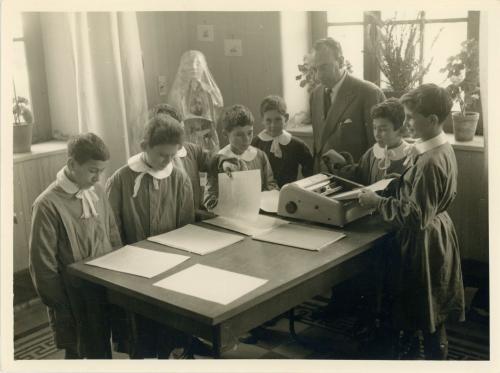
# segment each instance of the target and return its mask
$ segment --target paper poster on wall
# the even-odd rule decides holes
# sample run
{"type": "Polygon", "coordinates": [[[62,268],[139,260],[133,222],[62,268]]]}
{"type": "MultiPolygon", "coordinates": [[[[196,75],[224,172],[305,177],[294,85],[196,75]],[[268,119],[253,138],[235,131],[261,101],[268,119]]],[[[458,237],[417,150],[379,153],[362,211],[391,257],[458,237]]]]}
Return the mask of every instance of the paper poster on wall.
{"type": "Polygon", "coordinates": [[[198,41],[214,42],[214,26],[212,25],[197,25],[197,37],[198,41]]]}
{"type": "Polygon", "coordinates": [[[225,55],[228,56],[242,56],[242,43],[241,39],[225,39],[224,41],[224,45],[225,55]]]}

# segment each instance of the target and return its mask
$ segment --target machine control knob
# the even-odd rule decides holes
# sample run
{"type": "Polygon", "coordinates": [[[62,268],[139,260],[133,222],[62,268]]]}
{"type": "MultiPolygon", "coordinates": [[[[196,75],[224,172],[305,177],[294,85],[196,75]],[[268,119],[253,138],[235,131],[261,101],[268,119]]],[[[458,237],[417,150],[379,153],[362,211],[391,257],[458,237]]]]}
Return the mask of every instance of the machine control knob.
{"type": "Polygon", "coordinates": [[[292,201],[289,201],[285,206],[286,211],[291,214],[295,213],[297,211],[297,207],[298,208],[296,203],[292,201]]]}

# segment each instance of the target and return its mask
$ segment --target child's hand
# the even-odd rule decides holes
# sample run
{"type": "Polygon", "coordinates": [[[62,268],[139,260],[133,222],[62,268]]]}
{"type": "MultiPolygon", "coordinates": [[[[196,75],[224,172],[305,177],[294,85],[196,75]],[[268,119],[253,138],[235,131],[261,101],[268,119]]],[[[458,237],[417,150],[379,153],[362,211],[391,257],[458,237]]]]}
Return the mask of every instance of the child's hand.
{"type": "Polygon", "coordinates": [[[324,153],[321,158],[327,167],[330,172],[332,172],[335,168],[343,166],[347,163],[345,158],[339,153],[332,149],[324,153]]]}
{"type": "Polygon", "coordinates": [[[233,163],[229,161],[224,161],[222,164],[222,168],[224,173],[226,173],[231,179],[232,177],[232,172],[237,171],[238,171],[238,166],[233,163]]]}
{"type": "Polygon", "coordinates": [[[362,189],[358,195],[358,201],[361,207],[373,208],[377,206],[380,198],[382,198],[376,194],[376,193],[368,189],[362,189]]]}

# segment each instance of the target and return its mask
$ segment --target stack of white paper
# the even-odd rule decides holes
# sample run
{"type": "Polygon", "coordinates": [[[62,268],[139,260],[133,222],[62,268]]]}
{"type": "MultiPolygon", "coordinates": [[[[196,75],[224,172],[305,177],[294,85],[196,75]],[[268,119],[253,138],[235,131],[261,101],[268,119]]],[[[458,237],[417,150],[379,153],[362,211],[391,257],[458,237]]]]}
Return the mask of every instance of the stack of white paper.
{"type": "Polygon", "coordinates": [[[181,228],[162,234],[148,238],[148,240],[164,245],[194,253],[201,255],[207,254],[233,244],[244,239],[244,237],[228,233],[221,232],[208,229],[198,226],[189,224],[181,228]]]}
{"type": "Polygon", "coordinates": [[[260,209],[267,212],[272,213],[277,213],[278,211],[279,197],[279,191],[277,190],[272,190],[270,191],[262,191],[261,194],[260,209]]]}
{"type": "Polygon", "coordinates": [[[230,303],[259,287],[266,283],[267,280],[220,269],[199,264],[196,264],[188,268],[164,279],[153,285],[169,290],[225,305],[230,303]]]}
{"type": "Polygon", "coordinates": [[[290,223],[284,220],[263,215],[259,215],[254,219],[240,219],[232,217],[222,216],[202,221],[207,223],[250,236],[252,236],[264,233],[276,227],[290,223]]]}
{"type": "Polygon", "coordinates": [[[161,252],[141,248],[135,246],[127,245],[127,246],[88,262],[86,264],[116,271],[135,275],[148,278],[151,278],[178,265],[189,258],[188,256],[161,252]]]}
{"type": "Polygon", "coordinates": [[[372,191],[375,192],[383,190],[389,185],[392,180],[395,180],[392,178],[388,179],[383,179],[376,182],[368,186],[361,188],[357,188],[353,190],[337,194],[332,195],[331,198],[338,200],[340,200],[357,199],[359,194],[362,189],[367,189],[372,191]]]}
{"type": "Polygon", "coordinates": [[[317,251],[345,237],[345,234],[328,229],[320,229],[298,224],[289,224],[287,225],[279,226],[265,233],[252,237],[254,239],[304,249],[317,251]]]}

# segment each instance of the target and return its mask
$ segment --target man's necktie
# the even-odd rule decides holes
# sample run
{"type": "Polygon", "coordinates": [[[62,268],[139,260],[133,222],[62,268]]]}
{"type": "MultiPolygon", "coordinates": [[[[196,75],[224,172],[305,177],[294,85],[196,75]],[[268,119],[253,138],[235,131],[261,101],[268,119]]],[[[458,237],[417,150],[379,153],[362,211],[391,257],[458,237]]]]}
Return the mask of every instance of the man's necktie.
{"type": "Polygon", "coordinates": [[[331,102],[332,88],[325,88],[324,95],[324,116],[326,119],[329,110],[331,106],[331,102]]]}

